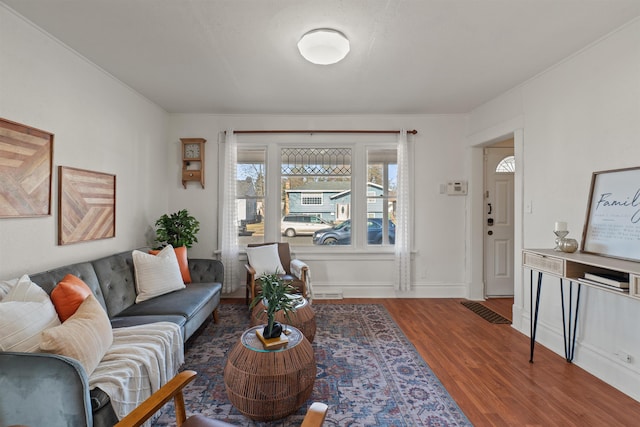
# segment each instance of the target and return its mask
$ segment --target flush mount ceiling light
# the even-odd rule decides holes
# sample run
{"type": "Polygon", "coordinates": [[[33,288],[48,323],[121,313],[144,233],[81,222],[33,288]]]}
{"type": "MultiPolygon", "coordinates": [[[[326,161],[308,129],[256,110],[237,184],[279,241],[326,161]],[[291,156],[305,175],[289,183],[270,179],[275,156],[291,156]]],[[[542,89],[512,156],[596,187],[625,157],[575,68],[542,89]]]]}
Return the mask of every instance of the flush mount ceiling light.
{"type": "Polygon", "coordinates": [[[304,34],[298,43],[298,48],[302,56],[310,62],[321,65],[328,65],[336,63],[343,59],[350,52],[350,44],[348,39],[341,32],[331,29],[314,29],[304,34]]]}

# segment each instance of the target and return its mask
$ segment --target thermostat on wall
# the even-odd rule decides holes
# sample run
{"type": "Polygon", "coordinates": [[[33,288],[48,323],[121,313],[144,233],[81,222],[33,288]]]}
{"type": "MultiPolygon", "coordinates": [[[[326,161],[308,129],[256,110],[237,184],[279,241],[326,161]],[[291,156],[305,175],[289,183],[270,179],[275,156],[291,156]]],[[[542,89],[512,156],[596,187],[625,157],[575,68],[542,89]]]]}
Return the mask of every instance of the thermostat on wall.
{"type": "Polygon", "coordinates": [[[465,181],[449,181],[447,184],[447,194],[450,195],[466,195],[467,193],[467,182],[465,181]]]}

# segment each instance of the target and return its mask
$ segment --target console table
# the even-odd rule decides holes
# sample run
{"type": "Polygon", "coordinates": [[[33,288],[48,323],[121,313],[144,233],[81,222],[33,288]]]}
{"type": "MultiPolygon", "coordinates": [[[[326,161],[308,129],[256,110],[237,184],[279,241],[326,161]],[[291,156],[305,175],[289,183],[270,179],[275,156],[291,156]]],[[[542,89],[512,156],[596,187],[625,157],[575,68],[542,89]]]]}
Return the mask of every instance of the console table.
{"type": "Polygon", "coordinates": [[[593,287],[625,297],[640,299],[640,262],[636,262],[577,252],[573,253],[558,252],[552,249],[524,249],[523,254],[523,268],[530,270],[531,311],[530,328],[530,362],[533,363],[533,359],[542,281],[543,274],[548,274],[559,278],[562,304],[563,331],[565,350],[565,357],[568,362],[572,362],[574,355],[577,323],[579,310],[580,292],[583,285],[593,287]],[[608,289],[588,283],[582,280],[584,273],[602,274],[621,273],[629,276],[629,291],[622,292],[612,289],[608,289]],[[534,270],[538,273],[534,308],[534,270]],[[565,299],[565,290],[568,283],[569,297],[565,299]],[[576,290],[574,299],[574,285],[576,285],[576,290]]]}

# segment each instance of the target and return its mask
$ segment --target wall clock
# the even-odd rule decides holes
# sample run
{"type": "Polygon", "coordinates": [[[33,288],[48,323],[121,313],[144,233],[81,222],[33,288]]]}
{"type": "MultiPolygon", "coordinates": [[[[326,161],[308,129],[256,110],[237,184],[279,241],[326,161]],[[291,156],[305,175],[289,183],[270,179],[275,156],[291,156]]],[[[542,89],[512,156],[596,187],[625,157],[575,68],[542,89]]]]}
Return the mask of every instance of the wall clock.
{"type": "Polygon", "coordinates": [[[204,174],[205,170],[204,155],[204,144],[206,140],[202,138],[181,138],[182,148],[182,185],[186,190],[187,182],[192,181],[199,182],[204,190],[204,174]]]}

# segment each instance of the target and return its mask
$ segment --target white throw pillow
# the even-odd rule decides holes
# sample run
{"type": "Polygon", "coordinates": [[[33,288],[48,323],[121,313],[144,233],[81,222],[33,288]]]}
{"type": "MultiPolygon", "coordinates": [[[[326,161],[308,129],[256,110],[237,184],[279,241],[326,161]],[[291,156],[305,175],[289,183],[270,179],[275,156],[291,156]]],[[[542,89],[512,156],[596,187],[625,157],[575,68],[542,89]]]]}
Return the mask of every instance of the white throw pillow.
{"type": "Polygon", "coordinates": [[[8,293],[22,278],[15,278],[17,279],[13,279],[4,281],[0,281],[0,300],[1,302],[8,293]]]}
{"type": "Polygon", "coordinates": [[[132,253],[135,271],[136,286],[138,294],[135,301],[137,303],[177,290],[185,288],[177,259],[173,247],[168,245],[156,255],[152,255],[135,249],[132,253]]]}
{"type": "Polygon", "coordinates": [[[54,307],[46,292],[36,284],[32,283],[28,276],[24,275],[16,283],[0,303],[0,351],[34,352],[39,350],[40,334],[46,329],[60,325],[60,322],[54,307]]]}
{"type": "Polygon", "coordinates": [[[254,247],[247,247],[246,251],[249,263],[256,271],[255,277],[258,278],[265,274],[284,274],[285,270],[281,263],[278,251],[278,247],[277,243],[272,245],[266,245],[254,247]]]}

